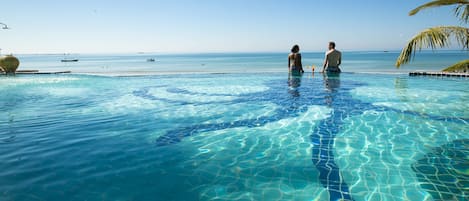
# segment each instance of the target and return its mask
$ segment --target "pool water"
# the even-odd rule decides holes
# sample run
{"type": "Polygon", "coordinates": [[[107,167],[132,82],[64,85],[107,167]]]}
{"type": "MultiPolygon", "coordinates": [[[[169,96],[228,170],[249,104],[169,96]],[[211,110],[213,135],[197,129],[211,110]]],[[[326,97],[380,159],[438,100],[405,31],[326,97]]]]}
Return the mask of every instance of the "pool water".
{"type": "Polygon", "coordinates": [[[53,75],[1,77],[0,82],[0,200],[261,200],[469,200],[469,80],[465,78],[439,78],[345,73],[339,75],[306,74],[302,76],[289,76],[283,73],[215,74],[112,77],[81,75],[53,75]]]}

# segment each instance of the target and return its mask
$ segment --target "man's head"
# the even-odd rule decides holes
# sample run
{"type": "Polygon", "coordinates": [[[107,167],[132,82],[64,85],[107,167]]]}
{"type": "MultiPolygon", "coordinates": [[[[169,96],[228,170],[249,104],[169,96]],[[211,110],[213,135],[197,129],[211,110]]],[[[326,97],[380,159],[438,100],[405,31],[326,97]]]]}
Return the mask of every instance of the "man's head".
{"type": "Polygon", "coordinates": [[[333,41],[329,42],[329,50],[335,49],[336,45],[335,42],[331,42],[333,41]]]}

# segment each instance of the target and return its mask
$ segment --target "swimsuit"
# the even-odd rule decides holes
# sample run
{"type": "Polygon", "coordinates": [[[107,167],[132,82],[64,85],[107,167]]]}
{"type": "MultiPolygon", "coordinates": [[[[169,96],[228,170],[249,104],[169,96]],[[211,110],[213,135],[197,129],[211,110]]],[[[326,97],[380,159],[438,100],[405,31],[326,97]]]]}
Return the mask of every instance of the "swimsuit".
{"type": "Polygon", "coordinates": [[[339,67],[335,66],[328,66],[326,69],[327,72],[340,73],[341,71],[339,67]]]}

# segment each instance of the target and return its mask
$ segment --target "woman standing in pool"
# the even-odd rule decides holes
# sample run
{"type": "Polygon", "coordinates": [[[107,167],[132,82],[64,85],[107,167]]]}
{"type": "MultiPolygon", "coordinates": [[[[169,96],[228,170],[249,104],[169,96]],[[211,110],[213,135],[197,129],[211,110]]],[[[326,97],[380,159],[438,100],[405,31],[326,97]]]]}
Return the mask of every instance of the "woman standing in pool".
{"type": "Polygon", "coordinates": [[[291,50],[291,52],[288,56],[288,64],[289,70],[291,73],[295,73],[299,74],[300,73],[304,73],[301,60],[301,54],[299,53],[300,49],[298,45],[294,45],[291,50]]]}

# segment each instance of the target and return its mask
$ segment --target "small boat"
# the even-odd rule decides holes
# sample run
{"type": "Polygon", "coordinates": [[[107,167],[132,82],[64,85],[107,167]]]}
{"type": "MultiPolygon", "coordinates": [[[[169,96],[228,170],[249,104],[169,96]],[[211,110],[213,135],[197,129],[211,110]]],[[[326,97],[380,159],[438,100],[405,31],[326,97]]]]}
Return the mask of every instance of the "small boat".
{"type": "Polygon", "coordinates": [[[67,53],[64,53],[64,58],[60,61],[63,62],[76,62],[80,61],[76,58],[71,58],[67,56],[71,54],[67,53]]]}
{"type": "Polygon", "coordinates": [[[62,59],[61,62],[77,62],[80,60],[78,59],[62,59]]]}
{"type": "Polygon", "coordinates": [[[155,59],[154,58],[150,58],[145,61],[149,62],[155,62],[155,59]]]}

